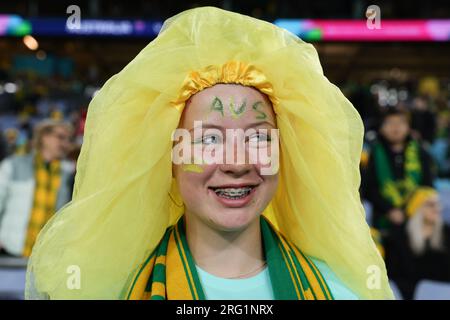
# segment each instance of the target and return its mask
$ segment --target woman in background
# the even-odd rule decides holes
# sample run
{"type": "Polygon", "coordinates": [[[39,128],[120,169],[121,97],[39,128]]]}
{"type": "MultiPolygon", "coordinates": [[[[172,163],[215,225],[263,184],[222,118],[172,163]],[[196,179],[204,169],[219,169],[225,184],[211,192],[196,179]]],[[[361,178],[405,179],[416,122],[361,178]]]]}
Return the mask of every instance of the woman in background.
{"type": "Polygon", "coordinates": [[[409,218],[405,228],[401,228],[396,232],[391,233],[385,241],[386,263],[389,278],[396,283],[405,299],[412,299],[416,285],[422,279],[441,281],[446,282],[450,282],[450,227],[443,222],[441,212],[441,206],[439,200],[437,191],[428,187],[420,187],[412,196],[408,203],[406,211],[409,218]]]}

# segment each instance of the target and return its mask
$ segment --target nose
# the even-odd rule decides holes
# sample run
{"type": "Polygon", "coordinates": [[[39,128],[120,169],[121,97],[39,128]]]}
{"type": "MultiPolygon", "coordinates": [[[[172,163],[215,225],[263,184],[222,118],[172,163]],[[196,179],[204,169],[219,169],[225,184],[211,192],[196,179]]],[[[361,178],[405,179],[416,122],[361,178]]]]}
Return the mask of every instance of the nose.
{"type": "Polygon", "coordinates": [[[250,164],[223,164],[219,165],[220,172],[221,171],[225,174],[233,177],[234,178],[238,178],[244,176],[249,173],[251,172],[253,166],[250,164]]]}

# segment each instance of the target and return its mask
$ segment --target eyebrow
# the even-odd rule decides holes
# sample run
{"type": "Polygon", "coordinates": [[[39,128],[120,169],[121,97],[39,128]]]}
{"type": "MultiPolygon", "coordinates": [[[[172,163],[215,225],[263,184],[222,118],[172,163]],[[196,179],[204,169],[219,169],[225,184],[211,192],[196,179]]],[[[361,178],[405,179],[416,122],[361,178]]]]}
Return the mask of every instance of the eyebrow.
{"type": "MultiPolygon", "coordinates": [[[[250,128],[257,127],[264,125],[268,125],[274,128],[275,130],[276,126],[274,124],[268,121],[260,121],[249,124],[246,128],[243,129],[246,130],[250,128]]],[[[202,128],[209,129],[216,129],[221,130],[228,129],[221,126],[207,123],[203,123],[201,126],[202,128]]],[[[196,129],[200,127],[197,126],[190,129],[187,131],[191,131],[196,129]]]]}

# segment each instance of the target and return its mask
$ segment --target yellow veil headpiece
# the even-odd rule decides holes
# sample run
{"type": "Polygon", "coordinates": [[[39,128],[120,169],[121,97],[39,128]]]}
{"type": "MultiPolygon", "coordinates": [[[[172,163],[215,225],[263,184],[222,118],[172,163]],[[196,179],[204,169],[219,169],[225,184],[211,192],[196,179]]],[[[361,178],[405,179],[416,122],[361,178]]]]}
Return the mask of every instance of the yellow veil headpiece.
{"type": "Polygon", "coordinates": [[[269,23],[212,7],[205,7],[185,11],[166,21],[158,37],[139,53],[122,71],[111,78],[96,95],[89,106],[82,149],[78,161],[73,198],[43,229],[34,248],[28,268],[26,297],[30,298],[46,296],[58,299],[84,298],[119,299],[124,297],[124,290],[136,270],[158,243],[169,225],[174,224],[183,211],[183,206],[172,177],[171,151],[172,147],[171,135],[178,124],[185,102],[192,94],[217,83],[238,83],[254,87],[268,95],[273,104],[280,133],[280,175],[277,193],[264,213],[278,228],[306,254],[324,260],[345,284],[362,298],[392,298],[384,263],[372,239],[365,217],[358,190],[360,183],[359,164],[362,148],[363,126],[359,114],[336,86],[330,83],[324,75],[315,48],[294,35],[269,23]],[[79,283],[75,288],[70,285],[71,277],[79,275],[79,283]],[[377,277],[374,284],[369,285],[370,277],[377,277]]]}

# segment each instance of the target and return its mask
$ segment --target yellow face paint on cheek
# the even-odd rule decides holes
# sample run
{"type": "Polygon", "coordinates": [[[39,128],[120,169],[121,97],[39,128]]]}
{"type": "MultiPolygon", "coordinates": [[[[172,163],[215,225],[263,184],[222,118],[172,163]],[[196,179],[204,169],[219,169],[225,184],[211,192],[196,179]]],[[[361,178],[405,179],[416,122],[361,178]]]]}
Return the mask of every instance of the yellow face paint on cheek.
{"type": "Polygon", "coordinates": [[[194,164],[183,164],[182,168],[184,172],[190,172],[199,173],[203,173],[203,169],[200,165],[194,164]]]}

